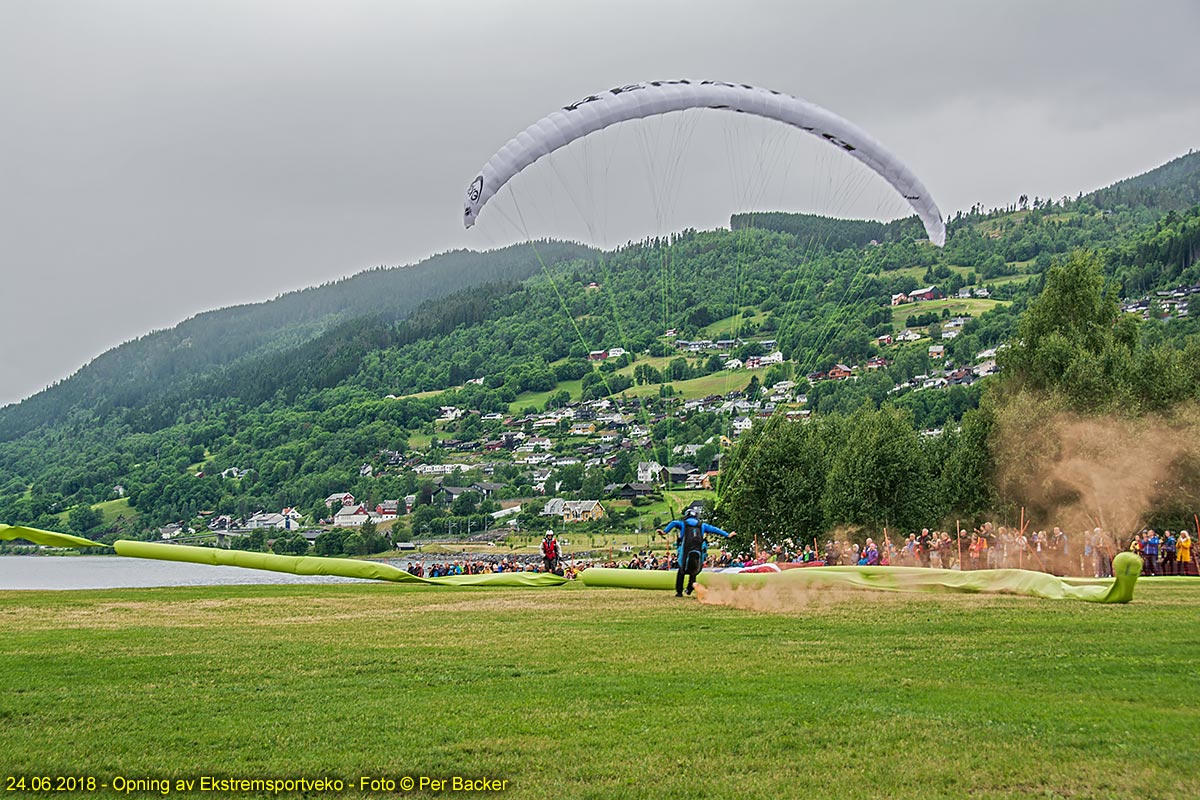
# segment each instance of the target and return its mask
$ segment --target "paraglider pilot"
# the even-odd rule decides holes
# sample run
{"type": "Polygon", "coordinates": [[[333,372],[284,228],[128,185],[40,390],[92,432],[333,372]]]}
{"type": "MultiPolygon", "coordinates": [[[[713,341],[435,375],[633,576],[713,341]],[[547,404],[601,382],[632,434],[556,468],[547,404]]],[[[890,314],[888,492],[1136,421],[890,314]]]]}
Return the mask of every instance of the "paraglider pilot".
{"type": "Polygon", "coordinates": [[[559,544],[554,534],[553,530],[547,530],[541,546],[544,563],[545,571],[551,573],[558,572],[561,555],[559,544]]]}
{"type": "Polygon", "coordinates": [[[684,590],[684,575],[688,576],[686,593],[690,595],[694,589],[695,580],[702,568],[707,556],[707,547],[706,534],[717,534],[727,538],[734,535],[709,524],[700,522],[697,510],[691,506],[685,513],[684,520],[672,520],[664,529],[664,533],[674,530],[678,531],[676,543],[677,547],[678,567],[676,578],[676,597],[682,597],[684,590]]]}

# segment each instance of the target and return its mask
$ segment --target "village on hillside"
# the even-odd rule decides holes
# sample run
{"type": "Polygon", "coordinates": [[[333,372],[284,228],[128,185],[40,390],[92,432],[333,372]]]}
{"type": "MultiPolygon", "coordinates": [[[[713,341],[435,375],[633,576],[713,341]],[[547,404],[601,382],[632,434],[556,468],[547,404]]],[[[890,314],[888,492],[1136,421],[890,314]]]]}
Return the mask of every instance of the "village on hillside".
{"type": "MultiPolygon", "coordinates": [[[[256,511],[242,518],[218,514],[207,521],[207,532],[180,522],[160,528],[161,538],[179,541],[216,536],[218,544],[227,546],[239,537],[271,538],[283,534],[298,534],[312,543],[324,530],[374,528],[408,531],[404,537],[394,537],[395,547],[413,547],[409,540],[437,536],[492,542],[521,527],[615,525],[653,509],[658,520],[671,511],[663,501],[663,491],[690,492],[709,498],[719,482],[721,455],[758,422],[779,414],[802,421],[813,413],[807,392],[825,382],[852,382],[887,369],[901,348],[921,348],[928,370],[891,384],[889,395],[964,387],[997,371],[996,348],[981,349],[970,364],[956,364],[947,356],[946,347],[972,319],[968,316],[947,316],[945,308],[932,325],[915,315],[897,332],[876,337],[876,354],[856,364],[839,363],[799,375],[771,338],[682,339],[673,328],[663,332],[678,357],[719,358],[728,385],[745,386],[745,373],[754,374],[750,386],[692,398],[682,393],[657,398],[652,408],[644,397],[622,395],[590,400],[572,400],[550,407],[505,414],[458,406],[443,406],[428,447],[401,451],[384,450],[359,467],[360,480],[387,475],[408,477],[417,490],[402,496],[369,500],[344,489],[326,497],[323,511],[305,514],[295,507],[256,511]],[[666,454],[662,448],[662,430],[673,431],[672,438],[699,414],[712,421],[701,440],[679,444],[666,454]],[[423,504],[451,517],[423,522],[412,515],[423,504]],[[759,376],[771,368],[788,378],[759,386],[759,376]],[[598,485],[579,478],[594,473],[621,478],[598,485]],[[735,357],[749,343],[756,355],[735,357]]],[[[936,285],[891,297],[892,307],[919,310],[924,304],[945,299],[936,285]]],[[[600,364],[619,359],[624,364],[637,358],[622,347],[590,351],[587,360],[600,364]]],[[[962,298],[987,299],[988,289],[964,287],[955,294],[962,298]]],[[[238,479],[247,471],[234,466],[225,472],[238,479]]],[[[941,429],[930,428],[924,434],[937,436],[941,429]]]]}

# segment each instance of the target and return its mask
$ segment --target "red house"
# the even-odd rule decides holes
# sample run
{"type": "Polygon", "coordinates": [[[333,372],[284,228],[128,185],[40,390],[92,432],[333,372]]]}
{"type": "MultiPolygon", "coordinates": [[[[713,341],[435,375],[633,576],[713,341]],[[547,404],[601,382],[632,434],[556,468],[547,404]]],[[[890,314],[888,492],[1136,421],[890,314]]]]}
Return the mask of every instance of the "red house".
{"type": "Polygon", "coordinates": [[[828,371],[828,377],[831,379],[844,379],[850,377],[852,373],[850,368],[844,364],[838,363],[828,371]]]}

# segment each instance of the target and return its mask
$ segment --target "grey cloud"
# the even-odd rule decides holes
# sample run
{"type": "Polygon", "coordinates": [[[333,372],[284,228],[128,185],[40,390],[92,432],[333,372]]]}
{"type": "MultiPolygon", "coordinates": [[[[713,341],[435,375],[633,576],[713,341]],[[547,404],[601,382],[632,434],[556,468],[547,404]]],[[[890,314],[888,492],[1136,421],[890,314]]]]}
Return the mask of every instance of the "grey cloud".
{"type": "MultiPolygon", "coordinates": [[[[646,77],[713,76],[757,83],[808,97],[858,121],[913,164],[946,209],[1009,202],[1018,194],[1073,194],[1156,165],[1195,146],[1200,112],[1193,82],[1200,71],[1200,8],[1193,2],[806,2],[374,2],[89,2],[13,0],[0,6],[0,267],[4,275],[6,325],[0,339],[1,403],[19,400],[119,342],[219,305],[257,300],[382,263],[406,263],[451,247],[481,244],[458,224],[460,196],[475,169],[508,137],[559,104],[597,88],[646,77]]],[[[729,210],[718,196],[684,209],[695,220],[721,220],[729,210]]]]}

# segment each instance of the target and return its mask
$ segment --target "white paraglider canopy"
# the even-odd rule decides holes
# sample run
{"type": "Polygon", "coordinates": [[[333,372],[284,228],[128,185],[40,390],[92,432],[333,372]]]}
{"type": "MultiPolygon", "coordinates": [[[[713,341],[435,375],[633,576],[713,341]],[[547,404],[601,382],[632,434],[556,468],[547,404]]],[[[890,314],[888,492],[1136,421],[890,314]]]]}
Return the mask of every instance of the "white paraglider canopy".
{"type": "Polygon", "coordinates": [[[906,200],[921,221],[931,242],[941,247],[945,241],[945,223],[929,191],[915,174],[875,139],[853,123],[814,103],[772,90],[718,81],[671,80],[629,84],[588,96],[555,111],[522,131],[491,157],[467,189],[464,211],[464,225],[471,228],[488,201],[512,178],[539,159],[583,137],[618,123],[693,109],[713,109],[743,113],[781,122],[823,139],[869,167],[906,200]]]}

